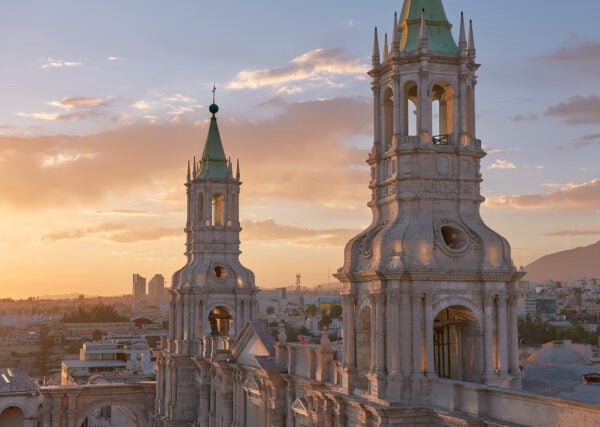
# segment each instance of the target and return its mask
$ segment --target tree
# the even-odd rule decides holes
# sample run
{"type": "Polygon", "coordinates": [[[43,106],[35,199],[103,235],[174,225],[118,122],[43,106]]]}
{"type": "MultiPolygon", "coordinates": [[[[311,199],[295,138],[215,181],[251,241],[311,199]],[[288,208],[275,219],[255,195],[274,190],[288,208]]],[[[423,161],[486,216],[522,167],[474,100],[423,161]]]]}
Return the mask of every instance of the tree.
{"type": "Polygon", "coordinates": [[[40,328],[38,342],[38,350],[35,356],[35,364],[39,371],[44,375],[50,366],[50,356],[53,345],[53,339],[49,336],[49,332],[48,327],[45,325],[40,328]]]}
{"type": "Polygon", "coordinates": [[[306,312],[304,313],[310,316],[316,316],[319,310],[319,308],[314,304],[307,304],[304,311],[306,312]]]}
{"type": "Polygon", "coordinates": [[[275,313],[275,308],[271,306],[268,306],[266,310],[266,314],[269,315],[271,315],[275,313]]]}
{"type": "Polygon", "coordinates": [[[102,331],[98,329],[95,329],[92,333],[92,340],[96,341],[100,341],[102,338],[102,331]]]}
{"type": "Polygon", "coordinates": [[[331,308],[329,314],[330,315],[332,319],[338,319],[342,317],[343,312],[343,308],[341,305],[335,304],[331,306],[331,308]]]}

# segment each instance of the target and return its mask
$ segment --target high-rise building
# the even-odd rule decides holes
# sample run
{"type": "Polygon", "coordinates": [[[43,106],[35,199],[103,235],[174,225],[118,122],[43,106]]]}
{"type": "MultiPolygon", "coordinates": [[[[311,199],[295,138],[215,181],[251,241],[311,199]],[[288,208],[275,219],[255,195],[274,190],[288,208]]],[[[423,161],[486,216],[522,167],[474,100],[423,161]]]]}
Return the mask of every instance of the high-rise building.
{"type": "Polygon", "coordinates": [[[163,274],[155,274],[148,283],[148,298],[155,302],[159,302],[164,300],[165,296],[165,280],[163,274]]]}
{"type": "Polygon", "coordinates": [[[133,284],[132,288],[133,298],[136,301],[140,301],[146,299],[146,280],[147,279],[136,273],[134,273],[132,282],[133,284]]]}

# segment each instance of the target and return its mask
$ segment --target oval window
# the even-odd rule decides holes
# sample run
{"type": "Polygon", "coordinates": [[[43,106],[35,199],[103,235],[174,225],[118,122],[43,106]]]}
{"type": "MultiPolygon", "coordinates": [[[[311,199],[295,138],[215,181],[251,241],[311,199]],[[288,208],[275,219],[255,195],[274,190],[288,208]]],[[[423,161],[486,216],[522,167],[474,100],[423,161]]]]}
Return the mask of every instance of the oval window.
{"type": "Polygon", "coordinates": [[[463,231],[457,228],[450,226],[444,226],[440,229],[444,242],[448,248],[454,251],[460,251],[466,248],[468,242],[467,237],[463,231]]]}

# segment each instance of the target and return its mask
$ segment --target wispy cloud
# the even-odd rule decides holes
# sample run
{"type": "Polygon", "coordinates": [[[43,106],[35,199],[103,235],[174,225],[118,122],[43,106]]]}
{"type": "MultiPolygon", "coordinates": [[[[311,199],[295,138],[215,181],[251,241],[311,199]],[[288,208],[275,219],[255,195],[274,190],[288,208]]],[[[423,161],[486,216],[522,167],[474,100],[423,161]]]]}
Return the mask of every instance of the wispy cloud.
{"type": "Polygon", "coordinates": [[[519,114],[512,117],[511,116],[511,121],[516,122],[534,122],[538,120],[538,116],[534,114],[523,115],[519,114]]]}
{"type": "Polygon", "coordinates": [[[275,220],[271,219],[261,221],[256,221],[246,220],[242,221],[243,237],[244,241],[277,241],[284,240],[289,244],[304,246],[330,246],[343,247],[352,236],[359,233],[360,229],[345,229],[341,228],[333,229],[310,229],[292,226],[277,224],[275,220]]]}
{"type": "Polygon", "coordinates": [[[50,168],[59,167],[69,163],[73,163],[82,160],[91,160],[96,156],[92,153],[65,152],[54,155],[44,155],[41,165],[45,168],[50,168]]]}
{"type": "Polygon", "coordinates": [[[116,56],[111,56],[107,57],[107,60],[110,61],[119,61],[123,60],[123,58],[116,56]]]}
{"type": "Polygon", "coordinates": [[[562,231],[557,231],[543,234],[542,236],[547,237],[576,237],[595,236],[600,235],[600,230],[560,230],[562,231]]]}
{"type": "Polygon", "coordinates": [[[591,40],[574,35],[569,38],[566,45],[559,48],[554,52],[534,58],[536,60],[559,62],[575,63],[583,61],[587,61],[600,62],[600,42],[595,40],[591,40]]]}
{"type": "Polygon", "coordinates": [[[82,66],[82,62],[73,61],[69,61],[52,58],[44,58],[42,61],[41,69],[64,68],[70,68],[82,66]]]}
{"type": "MultiPolygon", "coordinates": [[[[486,199],[485,205],[491,207],[508,207],[528,209],[545,209],[549,208],[558,209],[596,209],[600,208],[600,179],[595,179],[591,181],[582,183],[571,183],[563,184],[555,191],[539,194],[507,195],[486,199]]],[[[547,185],[552,188],[556,188],[557,184],[547,185]]]]}
{"type": "Polygon", "coordinates": [[[39,237],[39,241],[43,243],[50,243],[64,240],[68,240],[90,238],[104,240],[116,243],[128,243],[157,240],[166,237],[178,236],[182,234],[181,228],[155,227],[134,227],[121,223],[102,223],[97,226],[67,230],[57,230],[44,234],[39,237]]]}
{"type": "Polygon", "coordinates": [[[73,109],[86,108],[92,108],[107,105],[109,102],[109,100],[97,97],[69,97],[59,100],[50,102],[47,104],[57,107],[69,110],[73,109]]]}
{"type": "Polygon", "coordinates": [[[18,117],[33,118],[38,120],[51,121],[57,120],[58,116],[60,115],[56,113],[38,112],[31,113],[17,112],[15,115],[18,117]]]}
{"type": "MultiPolygon", "coordinates": [[[[256,70],[246,70],[239,72],[235,79],[228,83],[226,87],[230,89],[256,89],[266,87],[272,87],[278,90],[285,87],[291,87],[300,88],[299,83],[304,82],[316,83],[327,86],[336,86],[335,78],[346,76],[356,79],[364,79],[368,70],[367,65],[363,64],[358,58],[345,56],[341,49],[317,49],[305,53],[291,60],[289,65],[285,67],[256,70]]],[[[295,88],[294,92],[299,91],[295,88]]]]}
{"type": "Polygon", "coordinates": [[[505,160],[498,159],[487,168],[489,169],[515,169],[516,167],[513,163],[505,160]]]}
{"type": "Polygon", "coordinates": [[[547,116],[553,116],[562,118],[565,124],[570,125],[600,124],[600,96],[596,95],[591,95],[587,97],[577,95],[571,97],[566,101],[553,106],[548,107],[544,114],[547,116]]]}
{"type": "Polygon", "coordinates": [[[579,148],[595,144],[600,144],[600,133],[594,133],[596,134],[592,134],[586,135],[577,139],[574,144],[576,148],[579,148]]]}

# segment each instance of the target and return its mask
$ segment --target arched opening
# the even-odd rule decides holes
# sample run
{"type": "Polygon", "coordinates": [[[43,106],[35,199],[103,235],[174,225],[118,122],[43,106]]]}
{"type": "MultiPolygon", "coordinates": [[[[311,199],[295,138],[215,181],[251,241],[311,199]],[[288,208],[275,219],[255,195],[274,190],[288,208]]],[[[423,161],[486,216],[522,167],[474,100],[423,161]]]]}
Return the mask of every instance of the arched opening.
{"type": "Polygon", "coordinates": [[[211,329],[211,335],[218,337],[228,337],[229,333],[230,323],[232,319],[232,316],[230,312],[227,308],[221,306],[217,306],[211,310],[208,317],[211,329]]]}
{"type": "Polygon", "coordinates": [[[464,381],[479,382],[479,377],[482,371],[481,366],[482,357],[479,336],[475,314],[470,310],[461,306],[451,306],[441,311],[435,318],[433,335],[434,345],[434,359],[435,371],[439,377],[464,381]]]}
{"type": "Polygon", "coordinates": [[[432,122],[432,132],[434,144],[448,144],[449,135],[453,134],[454,124],[454,94],[452,86],[445,83],[441,82],[434,85],[432,89],[432,118],[435,118],[432,122]],[[435,119],[437,115],[437,120],[435,119]]]}
{"type": "Polygon", "coordinates": [[[197,217],[199,222],[203,222],[204,218],[204,193],[200,192],[199,194],[198,192],[197,211],[197,217]]]}
{"type": "Polygon", "coordinates": [[[393,138],[395,129],[394,122],[394,97],[392,88],[388,87],[385,91],[383,97],[383,106],[384,128],[384,149],[387,150],[391,146],[393,138]]]}
{"type": "Polygon", "coordinates": [[[224,202],[225,198],[224,198],[223,194],[218,193],[214,195],[212,201],[212,220],[214,226],[224,226],[224,202]]]}
{"type": "Polygon", "coordinates": [[[370,371],[372,363],[371,358],[371,308],[367,306],[362,309],[358,317],[358,322],[356,330],[356,361],[358,374],[357,379],[359,387],[366,387],[367,382],[365,376],[370,371]]]}
{"type": "Polygon", "coordinates": [[[19,407],[14,406],[10,406],[2,411],[0,414],[0,426],[7,427],[23,427],[25,418],[24,413],[19,407]]]}
{"type": "Polygon", "coordinates": [[[402,122],[401,135],[408,136],[416,136],[418,129],[418,92],[417,84],[412,81],[405,83],[402,98],[402,105],[401,109],[402,113],[402,122]]]}
{"type": "Polygon", "coordinates": [[[143,424],[139,421],[134,413],[130,410],[124,407],[118,406],[105,406],[103,407],[97,408],[90,412],[80,425],[80,427],[102,427],[106,426],[133,427],[142,427],[143,424]]]}

